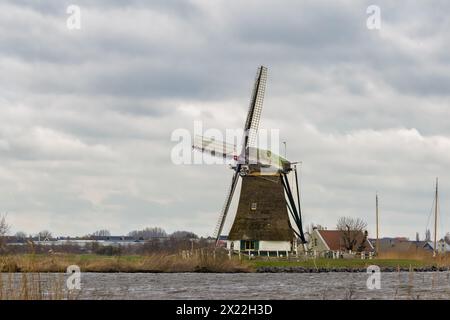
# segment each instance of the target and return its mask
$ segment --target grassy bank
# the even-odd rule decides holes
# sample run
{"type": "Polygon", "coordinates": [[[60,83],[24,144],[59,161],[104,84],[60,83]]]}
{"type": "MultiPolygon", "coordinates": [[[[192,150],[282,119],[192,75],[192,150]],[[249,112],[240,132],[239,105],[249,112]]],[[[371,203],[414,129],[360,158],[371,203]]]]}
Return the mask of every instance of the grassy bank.
{"type": "Polygon", "coordinates": [[[247,272],[251,271],[251,266],[245,261],[240,261],[236,258],[230,259],[225,255],[214,254],[211,252],[199,252],[189,256],[161,254],[157,254],[146,256],[131,255],[127,256],[107,256],[87,254],[66,254],[50,255],[30,254],[20,255],[0,256],[0,272],[65,272],[68,266],[73,265],[79,266],[82,272],[247,272]]]}
{"type": "Polygon", "coordinates": [[[354,268],[365,268],[371,265],[376,265],[382,268],[384,267],[399,268],[423,268],[435,266],[436,267],[450,267],[450,256],[446,255],[437,257],[435,258],[430,255],[404,254],[395,254],[392,253],[381,255],[377,258],[371,259],[331,259],[321,258],[304,260],[300,259],[296,260],[278,260],[256,259],[250,262],[253,268],[264,267],[292,267],[315,268],[335,269],[354,268]]]}
{"type": "Polygon", "coordinates": [[[322,258],[303,260],[270,259],[260,258],[249,260],[243,255],[240,261],[236,255],[231,259],[225,254],[199,251],[190,255],[172,254],[157,254],[145,256],[140,255],[109,256],[89,254],[31,254],[0,256],[0,272],[65,272],[68,266],[73,265],[79,266],[82,272],[220,272],[253,272],[262,267],[293,267],[333,269],[340,268],[364,268],[370,265],[377,265],[381,267],[406,268],[421,268],[434,266],[441,267],[450,267],[450,257],[433,258],[428,256],[421,257],[391,256],[368,260],[354,259],[328,259],[322,258]]]}
{"type": "Polygon", "coordinates": [[[425,261],[408,259],[373,259],[369,260],[353,259],[329,259],[321,258],[319,259],[313,259],[302,261],[262,260],[255,260],[251,261],[251,265],[255,268],[262,267],[293,267],[316,268],[324,268],[328,269],[335,268],[363,268],[372,265],[377,265],[381,267],[398,267],[402,268],[411,267],[424,267],[433,265],[425,261]]]}

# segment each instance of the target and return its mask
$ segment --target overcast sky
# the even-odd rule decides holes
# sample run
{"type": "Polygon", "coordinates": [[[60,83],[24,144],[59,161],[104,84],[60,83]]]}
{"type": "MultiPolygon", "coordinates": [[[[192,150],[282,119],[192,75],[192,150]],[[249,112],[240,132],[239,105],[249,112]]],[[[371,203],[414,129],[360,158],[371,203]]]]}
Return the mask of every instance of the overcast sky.
{"type": "Polygon", "coordinates": [[[47,228],[57,235],[81,235],[105,228],[117,235],[148,226],[160,226],[168,231],[191,230],[203,236],[212,234],[233,172],[225,165],[173,165],[170,156],[175,143],[169,139],[176,128],[192,130],[194,121],[201,120],[206,128],[242,128],[257,66],[268,66],[268,82],[260,127],[280,129],[280,139],[287,142],[289,159],[303,162],[301,175],[304,224],[314,223],[333,228],[339,216],[361,217],[367,221],[370,235],[374,235],[375,192],[380,194],[381,236],[414,236],[416,231],[424,235],[433,200],[434,178],[439,175],[441,184],[441,211],[440,236],[450,229],[450,31],[450,3],[446,1],[245,1],[197,0],[193,1],[57,0],[2,0],[0,9],[0,211],[7,213],[13,233],[20,230],[31,234],[47,228]],[[81,11],[81,30],[69,30],[66,25],[68,4],[80,5],[81,11]],[[372,3],[381,8],[381,30],[368,30],[366,9],[372,3]]]}

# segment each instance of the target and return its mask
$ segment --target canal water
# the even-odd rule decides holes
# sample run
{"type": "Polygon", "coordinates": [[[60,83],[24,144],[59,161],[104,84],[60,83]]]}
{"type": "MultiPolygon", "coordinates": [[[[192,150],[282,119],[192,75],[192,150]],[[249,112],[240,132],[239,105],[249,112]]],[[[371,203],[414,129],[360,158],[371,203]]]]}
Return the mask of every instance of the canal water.
{"type": "MultiPolygon", "coordinates": [[[[365,273],[350,273],[338,272],[336,273],[244,273],[234,274],[194,273],[162,273],[158,274],[142,273],[81,273],[81,289],[78,295],[78,299],[450,299],[450,272],[401,272],[381,273],[380,289],[369,290],[366,283],[369,275],[365,273]]],[[[52,278],[51,274],[46,276],[52,278]]]]}

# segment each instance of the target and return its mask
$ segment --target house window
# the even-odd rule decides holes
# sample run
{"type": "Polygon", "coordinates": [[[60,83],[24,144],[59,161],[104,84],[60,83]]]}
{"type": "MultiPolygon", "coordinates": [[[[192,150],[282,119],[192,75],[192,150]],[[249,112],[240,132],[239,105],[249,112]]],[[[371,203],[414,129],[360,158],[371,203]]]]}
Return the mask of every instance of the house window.
{"type": "Polygon", "coordinates": [[[254,210],[252,211],[256,210],[257,206],[257,204],[258,203],[254,202],[252,203],[251,204],[251,210],[254,210]]]}
{"type": "Polygon", "coordinates": [[[245,250],[254,250],[255,248],[255,241],[245,241],[245,250]]]}
{"type": "Polygon", "coordinates": [[[317,238],[315,238],[314,237],[313,242],[314,247],[317,247],[317,238]]]}

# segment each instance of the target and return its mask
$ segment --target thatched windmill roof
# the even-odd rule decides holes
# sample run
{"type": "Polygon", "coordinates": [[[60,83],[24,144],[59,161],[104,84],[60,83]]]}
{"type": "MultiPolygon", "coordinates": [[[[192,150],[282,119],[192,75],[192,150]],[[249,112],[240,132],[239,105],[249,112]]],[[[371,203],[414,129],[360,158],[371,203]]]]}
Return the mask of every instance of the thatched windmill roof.
{"type": "Polygon", "coordinates": [[[280,176],[246,176],[242,178],[242,184],[237,212],[236,216],[228,237],[229,240],[255,240],[278,241],[290,241],[294,239],[294,236],[289,219],[283,187],[280,176]]]}

